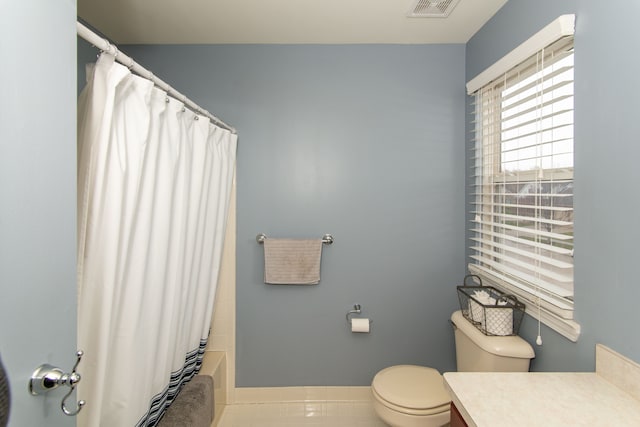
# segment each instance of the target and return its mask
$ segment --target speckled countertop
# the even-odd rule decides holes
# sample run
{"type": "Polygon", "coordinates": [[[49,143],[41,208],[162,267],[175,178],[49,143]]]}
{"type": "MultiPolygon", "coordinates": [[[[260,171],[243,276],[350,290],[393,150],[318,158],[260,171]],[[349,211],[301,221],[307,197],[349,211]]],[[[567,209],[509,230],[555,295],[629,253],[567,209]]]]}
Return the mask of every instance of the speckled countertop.
{"type": "Polygon", "coordinates": [[[621,356],[606,347],[598,345],[596,349],[596,372],[584,373],[497,373],[453,372],[444,374],[445,383],[454,403],[470,427],[538,427],[574,426],[605,427],[640,427],[640,404],[639,393],[640,365],[621,356]]]}
{"type": "Polygon", "coordinates": [[[470,427],[581,426],[618,426],[640,426],[640,402],[595,373],[445,373],[445,382],[455,404],[470,427]]]}

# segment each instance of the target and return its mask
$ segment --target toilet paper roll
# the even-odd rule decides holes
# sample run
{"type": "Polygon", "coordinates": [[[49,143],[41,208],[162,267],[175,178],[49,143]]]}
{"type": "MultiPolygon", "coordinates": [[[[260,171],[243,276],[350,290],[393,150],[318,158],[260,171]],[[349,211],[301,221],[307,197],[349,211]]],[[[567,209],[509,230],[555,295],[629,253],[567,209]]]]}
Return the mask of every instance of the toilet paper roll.
{"type": "Polygon", "coordinates": [[[370,322],[368,318],[354,318],[352,319],[351,320],[351,328],[352,332],[359,333],[369,333],[370,331],[370,322]]]}

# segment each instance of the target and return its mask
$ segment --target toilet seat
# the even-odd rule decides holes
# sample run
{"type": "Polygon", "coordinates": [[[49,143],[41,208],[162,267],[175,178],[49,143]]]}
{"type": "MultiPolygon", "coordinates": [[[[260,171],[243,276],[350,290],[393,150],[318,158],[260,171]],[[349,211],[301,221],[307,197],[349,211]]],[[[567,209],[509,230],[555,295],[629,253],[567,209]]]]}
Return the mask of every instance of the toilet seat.
{"type": "Polygon", "coordinates": [[[390,409],[410,415],[423,416],[442,413],[449,410],[451,399],[444,387],[443,378],[437,370],[427,367],[411,365],[399,365],[389,367],[382,370],[374,377],[372,384],[372,391],[375,397],[390,409]]]}

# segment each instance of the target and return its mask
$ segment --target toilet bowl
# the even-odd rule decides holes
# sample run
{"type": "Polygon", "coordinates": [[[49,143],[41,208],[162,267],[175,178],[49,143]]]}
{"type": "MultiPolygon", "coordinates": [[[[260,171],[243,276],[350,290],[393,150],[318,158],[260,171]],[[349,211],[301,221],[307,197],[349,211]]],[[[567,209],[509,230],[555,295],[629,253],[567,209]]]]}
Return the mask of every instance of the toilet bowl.
{"type": "MultiPolygon", "coordinates": [[[[450,397],[444,386],[444,379],[437,370],[429,367],[410,365],[398,365],[386,368],[377,373],[372,382],[373,407],[378,416],[391,427],[439,427],[448,425],[450,418],[450,397]]],[[[450,318],[455,330],[457,371],[512,372],[528,372],[530,360],[534,357],[533,348],[519,336],[486,336],[464,318],[460,311],[455,311],[450,318]]]]}
{"type": "Polygon", "coordinates": [[[411,365],[399,365],[386,368],[381,371],[375,376],[371,387],[374,400],[374,410],[383,421],[394,427],[437,427],[445,425],[449,422],[450,414],[450,398],[444,387],[442,375],[433,368],[411,365]]]}

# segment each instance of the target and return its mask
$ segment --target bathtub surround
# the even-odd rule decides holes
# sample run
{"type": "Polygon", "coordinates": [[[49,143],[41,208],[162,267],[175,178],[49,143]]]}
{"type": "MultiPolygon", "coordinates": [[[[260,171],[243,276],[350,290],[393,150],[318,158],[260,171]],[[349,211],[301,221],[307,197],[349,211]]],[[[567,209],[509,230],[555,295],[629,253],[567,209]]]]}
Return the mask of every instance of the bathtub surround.
{"type": "Polygon", "coordinates": [[[214,417],[212,425],[216,426],[230,402],[231,397],[230,393],[233,389],[228,386],[229,377],[229,361],[227,352],[213,351],[206,351],[203,360],[202,366],[199,375],[209,375],[213,380],[213,387],[214,395],[213,399],[214,411],[214,417]]]}
{"type": "Polygon", "coordinates": [[[235,255],[236,247],[236,188],[234,179],[231,190],[228,214],[220,272],[214,305],[214,310],[209,338],[201,372],[208,372],[214,376],[216,407],[216,418],[221,414],[225,405],[233,403],[235,399],[235,318],[236,311],[235,288],[236,259],[235,255]]]}

